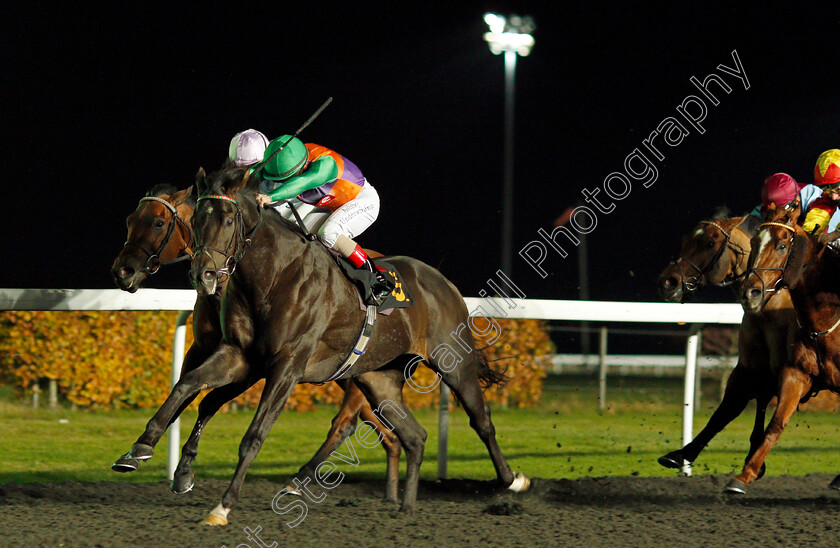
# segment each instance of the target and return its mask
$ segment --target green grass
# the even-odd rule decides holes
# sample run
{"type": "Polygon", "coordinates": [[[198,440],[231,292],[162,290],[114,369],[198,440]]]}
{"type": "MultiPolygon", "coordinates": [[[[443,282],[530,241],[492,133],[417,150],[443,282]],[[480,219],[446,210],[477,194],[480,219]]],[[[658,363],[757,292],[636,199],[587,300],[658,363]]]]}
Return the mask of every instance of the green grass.
{"type": "MultiPolygon", "coordinates": [[[[682,395],[681,380],[641,380],[610,378],[607,411],[597,411],[597,381],[586,378],[550,378],[540,407],[531,409],[493,409],[493,418],[500,446],[512,467],[534,477],[573,478],[592,476],[669,476],[677,473],[658,466],[656,458],[681,446],[682,395]]],[[[168,437],[157,446],[155,458],[134,474],[117,474],[110,471],[111,462],[128,448],[141,432],[154,410],[106,411],[72,411],[68,409],[33,409],[17,403],[0,402],[0,424],[6,442],[0,462],[0,482],[78,481],[156,481],[164,479],[168,437]]],[[[832,413],[805,411],[796,414],[767,461],[768,474],[840,473],[840,449],[837,444],[837,417],[832,413]]],[[[324,438],[336,408],[323,407],[308,413],[283,413],[249,472],[249,477],[283,481],[311,457],[324,438]]],[[[198,478],[230,478],[235,466],[239,442],[253,415],[251,409],[217,415],[205,430],[195,468],[198,478]]],[[[456,407],[450,414],[449,477],[484,479],[496,477],[484,446],[473,431],[463,410],[456,407]]],[[[747,449],[754,408],[750,407],[719,436],[695,463],[694,473],[730,473],[740,469],[747,449]]],[[[385,468],[384,453],[380,448],[368,449],[355,445],[361,463],[356,467],[334,460],[341,471],[353,478],[383,477],[385,468]]],[[[437,410],[424,409],[413,412],[429,433],[422,472],[424,479],[434,479],[437,468],[437,410]]],[[[707,382],[703,400],[695,415],[694,432],[702,428],[714,408],[718,386],[707,382]]],[[[186,439],[197,414],[189,410],[181,419],[182,444],[186,439]]]]}

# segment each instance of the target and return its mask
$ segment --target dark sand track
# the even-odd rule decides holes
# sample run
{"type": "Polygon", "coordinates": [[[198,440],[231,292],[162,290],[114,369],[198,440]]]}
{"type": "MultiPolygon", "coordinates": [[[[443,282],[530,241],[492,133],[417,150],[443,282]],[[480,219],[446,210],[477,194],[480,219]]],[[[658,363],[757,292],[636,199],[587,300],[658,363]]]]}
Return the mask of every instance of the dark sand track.
{"type": "Polygon", "coordinates": [[[734,498],[721,492],[729,476],[700,475],[689,478],[654,478],[614,477],[573,480],[537,479],[528,493],[517,495],[496,489],[495,483],[464,480],[421,483],[417,512],[410,516],[397,513],[394,508],[379,502],[384,484],[346,479],[319,503],[309,502],[306,518],[295,529],[284,525],[299,513],[275,514],[270,505],[281,486],[263,479],[246,481],[239,506],[231,512],[229,526],[212,528],[197,523],[216,505],[228,482],[199,479],[194,491],[178,497],[163,483],[75,482],[37,484],[8,483],[0,487],[0,505],[5,519],[0,527],[0,546],[61,546],[179,547],[188,546],[260,547],[260,540],[249,539],[245,529],[257,530],[263,546],[347,546],[789,546],[840,546],[840,493],[826,488],[834,476],[814,474],[803,477],[767,477],[750,486],[748,495],[734,498]]]}

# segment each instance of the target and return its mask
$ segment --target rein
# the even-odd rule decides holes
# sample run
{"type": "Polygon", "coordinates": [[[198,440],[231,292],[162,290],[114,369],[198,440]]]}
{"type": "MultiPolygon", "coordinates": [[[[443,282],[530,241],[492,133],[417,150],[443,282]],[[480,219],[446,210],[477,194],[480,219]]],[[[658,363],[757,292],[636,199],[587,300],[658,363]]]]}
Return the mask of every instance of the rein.
{"type": "Polygon", "coordinates": [[[196,249],[195,253],[204,253],[212,260],[215,268],[217,264],[207,250],[213,251],[225,257],[224,267],[215,269],[218,275],[228,277],[235,272],[237,264],[244,256],[251,243],[251,238],[262,222],[262,213],[261,208],[257,206],[258,214],[258,221],[251,230],[246,233],[241,210],[236,200],[225,195],[217,194],[198,197],[196,208],[201,200],[209,199],[227,201],[233,204],[236,209],[234,222],[236,226],[235,231],[224,251],[209,245],[199,244],[196,249]]]}
{"type": "Polygon", "coordinates": [[[135,246],[148,256],[142,271],[146,272],[150,275],[156,274],[160,267],[193,258],[188,251],[194,244],[192,231],[188,224],[179,215],[176,207],[171,204],[167,201],[157,196],[148,196],[140,199],[138,206],[144,202],[153,201],[163,204],[173,215],[168,224],[166,234],[158,247],[154,252],[150,252],[142,246],[134,242],[126,241],[124,247],[135,246]],[[177,258],[166,261],[161,261],[160,257],[170,240],[178,223],[181,223],[185,228],[189,237],[188,244],[178,252],[177,258]],[[186,250],[186,254],[182,255],[186,250]]]}
{"type": "MultiPolygon", "coordinates": [[[[670,263],[675,265],[680,273],[682,288],[684,293],[690,293],[695,291],[701,287],[703,278],[714,268],[723,255],[725,249],[728,248],[737,256],[742,257],[748,253],[741,246],[731,240],[731,234],[724,229],[721,225],[713,221],[702,221],[698,224],[710,225],[716,228],[723,234],[725,239],[722,243],[709,263],[703,268],[682,257],[672,260],[670,263]],[[690,277],[686,276],[680,262],[684,262],[698,273],[696,276],[690,277]]],[[[722,287],[728,286],[744,278],[748,273],[745,271],[738,275],[731,276],[729,275],[718,285],[722,287]]],[[[745,218],[732,228],[733,230],[743,224],[745,218]]]]}

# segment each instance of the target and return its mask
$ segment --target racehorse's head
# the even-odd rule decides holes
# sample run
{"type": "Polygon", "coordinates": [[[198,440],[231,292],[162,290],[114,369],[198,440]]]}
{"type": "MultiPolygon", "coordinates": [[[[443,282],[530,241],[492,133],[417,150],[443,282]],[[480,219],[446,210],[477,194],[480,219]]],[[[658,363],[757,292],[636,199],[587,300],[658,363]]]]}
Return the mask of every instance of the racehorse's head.
{"type": "Polygon", "coordinates": [[[136,292],[147,277],[156,273],[160,266],[192,254],[192,234],[189,224],[195,205],[192,186],[179,192],[172,185],[159,185],[150,190],[140,201],[136,209],[126,219],[128,234],[123,248],[112,265],[111,272],[116,285],[123,291],[136,292]]]}
{"type": "Polygon", "coordinates": [[[747,236],[743,236],[744,241],[740,244],[732,239],[733,228],[743,223],[743,218],[703,220],[688,234],[683,237],[681,250],[679,258],[672,260],[660,274],[657,281],[659,296],[667,301],[681,302],[693,292],[707,284],[714,285],[727,285],[734,280],[739,263],[749,254],[749,248],[745,249],[747,236]]]}
{"type": "Polygon", "coordinates": [[[233,272],[250,244],[250,235],[261,220],[256,198],[258,179],[250,178],[247,168],[229,167],[207,175],[201,168],[195,178],[199,193],[192,225],[196,241],[196,250],[191,264],[190,279],[200,295],[211,295],[220,290],[221,286],[233,272]]]}
{"type": "Polygon", "coordinates": [[[746,312],[759,313],[776,291],[785,286],[792,289],[799,283],[806,258],[812,246],[808,235],[797,225],[800,209],[777,208],[772,204],[768,209],[758,232],[752,239],[752,249],[749,260],[749,272],[742,286],[740,296],[741,303],[746,312]]]}

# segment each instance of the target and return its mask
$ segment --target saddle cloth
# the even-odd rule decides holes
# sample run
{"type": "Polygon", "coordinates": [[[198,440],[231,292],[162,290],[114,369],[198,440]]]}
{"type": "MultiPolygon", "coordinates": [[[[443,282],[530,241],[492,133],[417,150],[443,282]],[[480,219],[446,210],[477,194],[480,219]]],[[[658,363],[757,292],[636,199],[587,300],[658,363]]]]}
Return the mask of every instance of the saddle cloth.
{"type": "MultiPolygon", "coordinates": [[[[407,308],[413,304],[413,299],[408,289],[402,282],[402,278],[392,264],[379,258],[373,258],[374,265],[389,279],[394,288],[393,292],[385,298],[382,303],[377,306],[377,313],[388,314],[395,308],[407,308]]],[[[334,255],[335,259],[346,275],[355,284],[360,300],[360,310],[366,310],[367,306],[375,304],[370,286],[375,280],[375,275],[366,269],[357,269],[341,256],[334,255]]]]}

